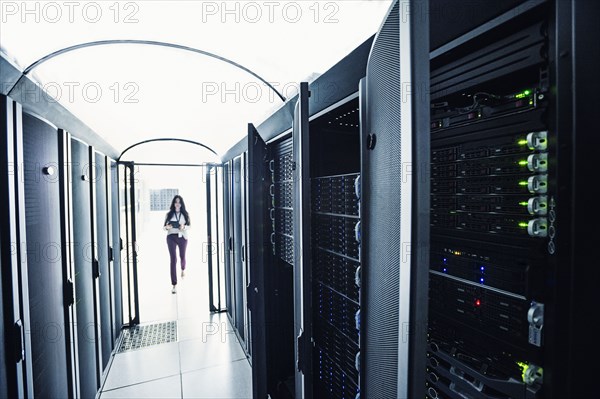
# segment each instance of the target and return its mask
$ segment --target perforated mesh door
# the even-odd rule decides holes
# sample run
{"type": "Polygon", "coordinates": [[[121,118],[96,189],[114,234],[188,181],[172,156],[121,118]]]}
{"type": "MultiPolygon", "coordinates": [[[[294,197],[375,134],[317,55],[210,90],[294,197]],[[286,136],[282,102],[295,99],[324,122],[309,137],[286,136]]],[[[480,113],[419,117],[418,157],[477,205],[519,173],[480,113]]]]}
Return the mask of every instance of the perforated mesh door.
{"type": "Polygon", "coordinates": [[[28,276],[30,311],[30,327],[33,361],[34,394],[39,397],[68,397],[67,356],[64,328],[65,322],[63,288],[63,274],[60,247],[61,228],[59,218],[60,211],[58,173],[44,174],[43,167],[58,165],[58,138],[56,128],[32,116],[24,114],[23,119],[24,173],[28,276]]]}
{"type": "Polygon", "coordinates": [[[100,270],[99,284],[100,302],[102,357],[102,362],[103,368],[107,367],[113,347],[112,345],[111,326],[110,291],[110,275],[109,270],[108,247],[107,201],[106,192],[106,164],[104,155],[96,153],[95,158],[96,165],[95,168],[96,177],[95,181],[96,187],[96,198],[97,204],[96,208],[97,222],[97,253],[100,270]]]}
{"type": "Polygon", "coordinates": [[[367,68],[367,95],[366,123],[361,124],[362,158],[362,198],[363,248],[363,284],[364,330],[364,351],[361,347],[361,361],[364,378],[361,396],[369,398],[393,398],[397,397],[399,312],[400,208],[401,185],[400,130],[400,113],[399,6],[396,2],[376,39],[367,68]],[[376,138],[375,146],[371,151],[366,148],[368,134],[374,134],[376,138]]]}
{"type": "Polygon", "coordinates": [[[91,227],[90,192],[89,171],[85,166],[89,164],[88,146],[72,138],[72,161],[73,223],[75,278],[78,339],[79,369],[81,397],[94,397],[98,388],[97,384],[95,318],[94,279],[92,273],[92,262],[88,252],[92,242],[91,227]],[[85,174],[87,181],[82,178],[85,174]]]}

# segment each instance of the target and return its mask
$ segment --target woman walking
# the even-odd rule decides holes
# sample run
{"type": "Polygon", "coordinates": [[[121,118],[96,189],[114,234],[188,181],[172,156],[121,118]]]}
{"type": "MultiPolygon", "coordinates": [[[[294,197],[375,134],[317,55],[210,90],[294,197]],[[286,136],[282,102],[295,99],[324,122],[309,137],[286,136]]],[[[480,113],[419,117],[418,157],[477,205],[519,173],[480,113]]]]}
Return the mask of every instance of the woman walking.
{"type": "Polygon", "coordinates": [[[169,231],[166,238],[170,256],[170,268],[172,288],[172,293],[176,294],[177,278],[177,265],[176,248],[179,247],[179,254],[181,262],[181,277],[185,278],[186,258],[185,258],[187,243],[187,230],[190,226],[190,219],[182,197],[177,194],[173,199],[169,211],[166,215],[163,229],[169,231]]]}

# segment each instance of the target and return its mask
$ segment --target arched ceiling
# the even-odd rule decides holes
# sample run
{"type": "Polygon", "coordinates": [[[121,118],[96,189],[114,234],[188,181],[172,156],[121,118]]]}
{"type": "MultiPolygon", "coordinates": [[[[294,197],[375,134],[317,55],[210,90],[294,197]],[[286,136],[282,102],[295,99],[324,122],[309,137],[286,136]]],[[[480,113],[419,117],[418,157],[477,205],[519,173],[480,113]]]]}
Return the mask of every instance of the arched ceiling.
{"type": "MultiPolygon", "coordinates": [[[[288,98],[295,95],[298,82],[314,78],[325,71],[377,31],[392,0],[350,1],[130,1],[63,2],[57,1],[1,2],[0,48],[23,69],[45,56],[64,48],[88,42],[111,40],[132,40],[165,42],[198,49],[221,56],[252,70],[288,98]]],[[[47,93],[120,151],[140,141],[162,137],[175,137],[203,143],[221,154],[246,134],[248,121],[258,124],[283,102],[268,86],[246,71],[217,59],[179,49],[128,43],[85,48],[57,56],[36,67],[29,75],[40,83],[47,93]]]]}

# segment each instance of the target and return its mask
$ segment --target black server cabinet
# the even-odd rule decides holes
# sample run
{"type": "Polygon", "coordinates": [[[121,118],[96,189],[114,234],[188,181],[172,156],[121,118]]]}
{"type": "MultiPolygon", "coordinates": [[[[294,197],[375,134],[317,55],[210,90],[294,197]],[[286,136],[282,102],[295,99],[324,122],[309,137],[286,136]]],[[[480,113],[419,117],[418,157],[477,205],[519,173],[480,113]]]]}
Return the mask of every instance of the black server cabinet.
{"type": "Polygon", "coordinates": [[[269,187],[266,174],[268,161],[266,144],[260,136],[253,125],[249,123],[248,130],[248,166],[247,170],[249,207],[248,218],[249,237],[248,248],[249,272],[249,282],[247,291],[248,305],[250,316],[250,323],[249,327],[252,358],[252,371],[253,397],[258,398],[267,397],[267,385],[269,371],[267,367],[267,338],[266,303],[267,298],[266,291],[269,284],[266,280],[269,276],[266,260],[271,250],[271,246],[266,233],[269,229],[267,195],[269,187]]]}
{"type": "Polygon", "coordinates": [[[75,284],[77,319],[80,388],[82,397],[94,397],[99,387],[101,372],[101,357],[100,324],[98,282],[99,272],[93,249],[94,243],[92,216],[94,211],[92,206],[93,194],[93,171],[90,147],[75,139],[71,139],[71,168],[73,223],[73,245],[75,272],[75,284]]]}
{"type": "Polygon", "coordinates": [[[293,201],[292,138],[288,137],[269,145],[269,180],[269,187],[267,200],[270,221],[269,226],[269,248],[268,271],[270,280],[266,299],[267,305],[267,321],[268,325],[267,338],[269,345],[268,355],[269,383],[269,392],[278,398],[295,397],[295,392],[295,359],[294,344],[295,340],[294,315],[294,275],[293,265],[294,261],[293,212],[293,201]]]}
{"type": "Polygon", "coordinates": [[[586,302],[575,304],[571,286],[585,279],[580,265],[574,263],[571,252],[577,243],[572,218],[578,199],[573,195],[576,184],[573,152],[579,148],[577,122],[573,117],[575,91],[594,81],[589,73],[578,82],[572,70],[577,58],[572,49],[576,24],[586,19],[582,13],[574,20],[572,12],[597,9],[591,2],[547,1],[527,1],[497,16],[495,6],[482,13],[490,19],[485,24],[471,27],[463,36],[442,41],[439,29],[431,41],[440,45],[431,52],[431,240],[428,369],[428,393],[430,397],[533,398],[573,397],[580,387],[592,385],[590,380],[573,378],[571,356],[581,352],[575,343],[580,332],[572,329],[571,309],[591,309],[586,302]]]}
{"type": "Polygon", "coordinates": [[[102,353],[102,371],[107,367],[113,347],[112,330],[111,281],[109,243],[109,235],[107,185],[107,157],[97,152],[94,155],[93,169],[95,174],[94,181],[96,191],[96,217],[97,229],[96,250],[99,272],[99,301],[102,353]]]}
{"type": "Polygon", "coordinates": [[[111,296],[112,326],[113,348],[116,343],[123,325],[123,293],[122,270],[121,266],[123,253],[120,225],[119,193],[117,162],[113,161],[109,161],[107,171],[109,214],[110,221],[109,224],[110,233],[109,238],[109,258],[112,262],[111,275],[111,296]]]}
{"type": "Polygon", "coordinates": [[[28,278],[26,250],[27,241],[26,230],[24,189],[22,170],[19,166],[23,164],[22,117],[22,109],[20,105],[9,98],[0,95],[0,199],[3,221],[0,226],[2,301],[2,320],[3,348],[0,352],[4,360],[0,367],[0,392],[7,392],[7,397],[23,397],[33,395],[33,380],[31,343],[30,335],[25,332],[30,327],[29,310],[28,278]]]}
{"type": "Polygon", "coordinates": [[[360,116],[358,100],[355,95],[330,108],[324,113],[311,121],[307,132],[309,153],[305,159],[310,162],[305,183],[311,188],[305,199],[310,232],[306,238],[308,244],[309,276],[306,280],[309,298],[304,305],[308,307],[310,327],[304,331],[310,333],[308,348],[311,352],[311,378],[306,385],[313,398],[355,398],[360,392],[359,370],[360,366],[360,300],[357,276],[360,272],[360,170],[360,116]]]}
{"type": "Polygon", "coordinates": [[[27,253],[30,317],[31,326],[29,330],[32,346],[34,395],[42,397],[64,397],[73,396],[70,353],[72,348],[69,338],[70,319],[65,317],[65,308],[70,307],[69,288],[62,261],[61,232],[62,224],[60,219],[61,197],[59,182],[59,140],[58,129],[30,114],[23,114],[23,134],[24,156],[23,171],[27,236],[27,253]]]}
{"type": "Polygon", "coordinates": [[[247,294],[252,323],[250,327],[252,350],[253,393],[254,397],[290,398],[295,397],[294,306],[294,287],[293,200],[292,139],[288,134],[266,145],[252,124],[248,127],[248,195],[251,200],[248,215],[249,239],[249,282],[247,294]]]}
{"type": "Polygon", "coordinates": [[[243,183],[243,154],[233,160],[231,188],[232,232],[232,252],[233,256],[232,273],[233,288],[232,313],[232,321],[242,341],[246,342],[244,325],[245,323],[245,314],[246,305],[244,302],[244,292],[245,288],[244,279],[244,233],[243,228],[244,224],[243,217],[244,213],[242,208],[244,203],[242,187],[243,183]]]}
{"type": "Polygon", "coordinates": [[[227,314],[233,321],[234,313],[234,297],[235,293],[232,287],[233,277],[232,268],[234,263],[232,258],[233,244],[232,212],[231,207],[231,192],[232,178],[231,174],[232,166],[232,162],[228,162],[223,165],[223,207],[225,247],[225,274],[224,278],[225,282],[225,295],[227,314]]]}

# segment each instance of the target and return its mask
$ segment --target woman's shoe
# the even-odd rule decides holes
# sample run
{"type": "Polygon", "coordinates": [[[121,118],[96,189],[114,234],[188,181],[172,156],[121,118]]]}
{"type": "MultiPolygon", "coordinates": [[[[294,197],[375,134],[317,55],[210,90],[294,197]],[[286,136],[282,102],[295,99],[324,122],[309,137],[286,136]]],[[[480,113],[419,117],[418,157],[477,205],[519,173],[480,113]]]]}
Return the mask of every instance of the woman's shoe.
{"type": "Polygon", "coordinates": [[[176,294],[177,292],[175,284],[172,288],[172,294],[176,294]]]}
{"type": "Polygon", "coordinates": [[[185,278],[185,270],[182,270],[181,274],[181,278],[185,278]]]}

